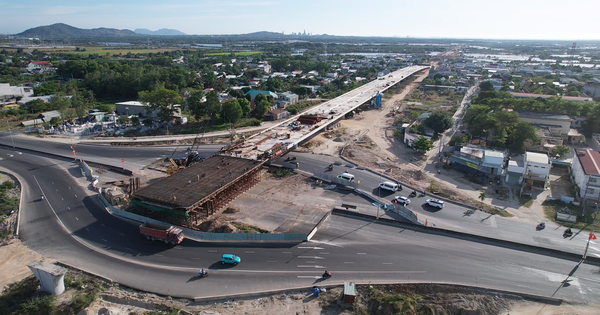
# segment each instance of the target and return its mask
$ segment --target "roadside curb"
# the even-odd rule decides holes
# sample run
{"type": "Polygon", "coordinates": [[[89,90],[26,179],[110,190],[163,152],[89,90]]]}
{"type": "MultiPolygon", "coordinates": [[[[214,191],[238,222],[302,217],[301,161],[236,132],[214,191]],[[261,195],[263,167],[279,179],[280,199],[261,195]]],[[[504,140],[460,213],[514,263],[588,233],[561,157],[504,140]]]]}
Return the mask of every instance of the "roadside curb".
{"type": "Polygon", "coordinates": [[[327,212],[319,221],[312,230],[311,230],[307,236],[307,241],[310,241],[311,239],[316,233],[321,224],[330,217],[332,212],[330,211],[331,212],[327,212]]]}
{"type": "MultiPolygon", "coordinates": [[[[420,226],[415,224],[407,223],[391,219],[381,218],[378,219],[374,216],[341,209],[337,207],[332,210],[332,214],[349,217],[353,217],[374,222],[379,222],[383,224],[402,227],[431,234],[435,234],[480,242],[493,245],[499,245],[512,248],[512,249],[530,252],[537,251],[542,251],[555,257],[577,261],[581,261],[581,254],[572,253],[540,246],[519,243],[512,241],[498,239],[486,236],[472,234],[427,226],[420,226]]],[[[587,256],[584,263],[600,266],[600,257],[587,256]]]]}
{"type": "Polygon", "coordinates": [[[5,173],[14,178],[17,182],[17,184],[20,189],[19,203],[19,207],[17,210],[17,217],[15,229],[14,237],[19,238],[20,220],[21,212],[23,208],[23,192],[24,190],[22,182],[23,182],[19,176],[14,173],[3,167],[0,167],[0,172],[5,173]]]}

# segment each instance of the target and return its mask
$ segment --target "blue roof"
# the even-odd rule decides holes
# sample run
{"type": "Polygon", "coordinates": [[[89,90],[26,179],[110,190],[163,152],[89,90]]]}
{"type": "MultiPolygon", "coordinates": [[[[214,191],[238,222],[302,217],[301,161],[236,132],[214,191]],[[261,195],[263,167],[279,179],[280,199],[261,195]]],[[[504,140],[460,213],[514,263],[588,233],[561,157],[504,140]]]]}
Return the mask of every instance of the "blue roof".
{"type": "Polygon", "coordinates": [[[270,91],[260,90],[248,90],[250,91],[246,92],[246,95],[250,94],[253,99],[259,94],[264,94],[268,96],[272,96],[273,98],[277,98],[277,95],[274,93],[270,91]]]}

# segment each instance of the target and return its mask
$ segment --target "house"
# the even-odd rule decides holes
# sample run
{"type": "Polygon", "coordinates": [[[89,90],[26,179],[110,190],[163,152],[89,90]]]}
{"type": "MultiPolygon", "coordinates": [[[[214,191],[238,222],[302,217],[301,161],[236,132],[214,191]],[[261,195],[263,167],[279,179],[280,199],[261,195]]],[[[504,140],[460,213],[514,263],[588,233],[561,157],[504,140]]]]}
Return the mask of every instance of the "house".
{"type": "Polygon", "coordinates": [[[577,144],[581,141],[583,136],[575,129],[571,128],[572,119],[567,115],[563,114],[547,113],[538,112],[518,111],[520,120],[531,123],[537,127],[543,127],[548,129],[551,136],[556,137],[561,137],[566,144],[577,144]]]}
{"type": "Polygon", "coordinates": [[[478,147],[460,146],[456,146],[453,155],[448,159],[451,167],[469,174],[478,176],[482,178],[493,176],[492,178],[502,175],[504,167],[505,154],[506,153],[492,150],[484,149],[478,147]]]}
{"type": "Polygon", "coordinates": [[[505,181],[510,184],[521,184],[523,179],[523,175],[525,171],[524,159],[524,155],[519,155],[514,157],[509,157],[507,165],[505,181]]]}
{"type": "Polygon", "coordinates": [[[299,100],[299,96],[297,94],[287,91],[289,92],[277,93],[278,99],[278,103],[281,108],[285,108],[285,107],[296,104],[299,100]]]}
{"type": "Polygon", "coordinates": [[[0,102],[9,102],[14,103],[18,97],[22,98],[29,95],[33,93],[31,89],[32,88],[28,88],[19,86],[12,86],[8,83],[0,83],[0,102]]]}
{"type": "Polygon", "coordinates": [[[600,202],[600,153],[592,150],[593,149],[576,149],[576,157],[574,158],[572,170],[572,177],[576,187],[576,192],[578,195],[584,206],[590,202],[600,202]]]}
{"type": "Polygon", "coordinates": [[[286,118],[290,116],[290,114],[287,110],[283,109],[272,109],[268,114],[271,118],[273,120],[278,120],[286,118]]]}
{"type": "MultiPolygon", "coordinates": [[[[556,97],[556,95],[549,95],[539,94],[527,93],[513,92],[509,92],[513,97],[520,98],[541,98],[545,99],[553,97],[556,97]]],[[[593,102],[593,99],[589,97],[585,97],[565,96],[560,96],[563,100],[579,102],[593,102]]]]}
{"type": "MultiPolygon", "coordinates": [[[[115,104],[115,113],[118,115],[128,115],[126,116],[135,115],[141,117],[148,117],[147,111],[149,107],[148,103],[141,102],[137,101],[128,101],[115,104]]],[[[173,111],[173,115],[181,116],[181,105],[177,104],[172,105],[173,111]]],[[[150,115],[155,118],[159,112],[155,111],[150,115]]]]}
{"type": "Polygon", "coordinates": [[[427,138],[427,139],[431,140],[431,137],[418,134],[410,133],[408,132],[408,128],[406,128],[404,134],[404,144],[410,147],[414,146],[413,145],[413,142],[417,140],[418,138],[423,137],[427,138]]]}
{"type": "Polygon", "coordinates": [[[544,153],[529,152],[525,152],[524,157],[524,169],[523,178],[524,186],[533,188],[546,189],[547,185],[549,181],[549,174],[551,166],[550,160],[548,155],[544,153]]]}
{"type": "Polygon", "coordinates": [[[560,77],[559,80],[560,83],[565,84],[579,84],[581,83],[577,80],[572,78],[563,77],[560,77]]]}
{"type": "Polygon", "coordinates": [[[262,94],[273,97],[275,99],[279,98],[278,97],[278,95],[270,91],[262,90],[250,90],[244,94],[246,95],[250,95],[251,97],[251,99],[253,102],[257,95],[262,94]]]}
{"type": "Polygon", "coordinates": [[[586,82],[586,83],[583,89],[583,92],[588,95],[594,98],[600,97],[600,78],[592,78],[590,81],[586,82]]]}
{"type": "Polygon", "coordinates": [[[260,63],[259,61],[258,67],[257,65],[259,71],[261,71],[263,73],[267,74],[271,72],[271,66],[265,61],[261,61],[260,63]]]}
{"type": "Polygon", "coordinates": [[[53,66],[47,61],[31,61],[26,65],[26,69],[30,72],[42,72],[50,69],[53,66]]]}

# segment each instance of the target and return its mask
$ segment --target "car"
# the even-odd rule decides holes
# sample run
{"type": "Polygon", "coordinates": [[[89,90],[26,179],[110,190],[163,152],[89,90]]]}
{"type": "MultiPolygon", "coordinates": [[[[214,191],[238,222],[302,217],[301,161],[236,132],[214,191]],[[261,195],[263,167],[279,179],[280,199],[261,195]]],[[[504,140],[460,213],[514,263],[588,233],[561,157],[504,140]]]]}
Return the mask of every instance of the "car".
{"type": "Polygon", "coordinates": [[[388,181],[384,182],[379,184],[379,188],[382,189],[388,190],[394,192],[402,189],[401,185],[388,181]]]}
{"type": "Polygon", "coordinates": [[[400,196],[395,196],[394,199],[395,202],[398,203],[405,205],[411,204],[410,203],[410,199],[406,198],[408,197],[400,196]]]}
{"type": "Polygon", "coordinates": [[[241,262],[241,258],[235,255],[231,254],[223,254],[222,258],[221,259],[221,264],[233,264],[234,266],[241,262]]]}
{"type": "Polygon", "coordinates": [[[426,202],[429,206],[436,207],[440,209],[442,209],[444,205],[444,202],[440,200],[436,199],[427,199],[426,202]]]}

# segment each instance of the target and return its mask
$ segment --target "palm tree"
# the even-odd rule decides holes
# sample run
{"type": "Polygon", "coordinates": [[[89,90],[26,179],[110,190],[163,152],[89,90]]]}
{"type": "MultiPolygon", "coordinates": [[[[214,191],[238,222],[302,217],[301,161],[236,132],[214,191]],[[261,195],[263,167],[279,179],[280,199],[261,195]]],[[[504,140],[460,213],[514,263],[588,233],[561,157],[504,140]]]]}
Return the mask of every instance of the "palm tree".
{"type": "Polygon", "coordinates": [[[485,200],[486,196],[486,195],[485,191],[481,190],[483,191],[480,191],[479,199],[483,202],[485,200]]]}

